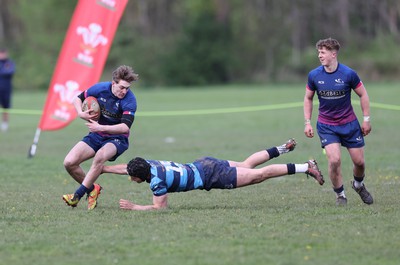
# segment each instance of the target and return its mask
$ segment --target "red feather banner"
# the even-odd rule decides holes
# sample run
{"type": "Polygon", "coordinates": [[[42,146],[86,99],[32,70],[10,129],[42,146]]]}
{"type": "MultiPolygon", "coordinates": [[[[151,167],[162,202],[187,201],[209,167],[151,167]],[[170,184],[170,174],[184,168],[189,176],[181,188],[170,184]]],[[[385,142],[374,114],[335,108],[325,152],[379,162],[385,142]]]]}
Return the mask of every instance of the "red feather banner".
{"type": "Polygon", "coordinates": [[[128,0],[79,0],[71,20],[48,90],[48,93],[39,125],[34,138],[34,142],[29,152],[29,158],[34,155],[41,130],[57,130],[66,126],[78,116],[72,103],[74,98],[80,93],[95,83],[99,81],[118,25],[128,0]]]}

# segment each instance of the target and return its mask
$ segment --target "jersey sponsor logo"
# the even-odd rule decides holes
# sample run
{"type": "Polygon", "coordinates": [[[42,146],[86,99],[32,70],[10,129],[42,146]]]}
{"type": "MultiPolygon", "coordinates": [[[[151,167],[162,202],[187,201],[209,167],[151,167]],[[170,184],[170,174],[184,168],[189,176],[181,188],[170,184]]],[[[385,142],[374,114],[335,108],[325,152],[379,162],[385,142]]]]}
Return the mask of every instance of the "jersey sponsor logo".
{"type": "Polygon", "coordinates": [[[108,111],[105,109],[101,108],[102,115],[108,118],[114,118],[119,119],[123,116],[119,113],[112,113],[108,111]]]}
{"type": "Polygon", "coordinates": [[[346,91],[342,90],[324,90],[322,91],[318,91],[318,93],[321,98],[328,99],[336,99],[344,97],[346,93],[346,91]]]}
{"type": "Polygon", "coordinates": [[[318,84],[324,84],[326,83],[322,80],[318,81],[318,84]]]}
{"type": "MultiPolygon", "coordinates": [[[[122,117],[122,114],[118,112],[120,102],[118,100],[114,105],[112,110],[111,111],[106,109],[104,105],[102,106],[101,104],[101,111],[102,115],[106,117],[106,118],[110,118],[119,119],[122,117]],[[111,112],[114,111],[113,110],[117,112],[115,113],[111,112]]],[[[107,102],[107,99],[102,97],[101,96],[98,100],[105,103],[107,102]]]]}

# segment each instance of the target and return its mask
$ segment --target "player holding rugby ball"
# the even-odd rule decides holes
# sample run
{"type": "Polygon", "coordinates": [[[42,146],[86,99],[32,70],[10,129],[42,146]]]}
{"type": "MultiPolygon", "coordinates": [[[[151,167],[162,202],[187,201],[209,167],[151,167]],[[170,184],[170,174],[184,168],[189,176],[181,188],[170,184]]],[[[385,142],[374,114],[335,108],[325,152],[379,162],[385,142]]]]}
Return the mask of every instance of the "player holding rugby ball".
{"type": "Polygon", "coordinates": [[[74,180],[81,184],[79,188],[72,194],[63,195],[62,198],[70,207],[76,207],[83,196],[87,193],[88,199],[88,210],[94,209],[97,205],[97,200],[102,188],[100,185],[95,182],[101,173],[102,167],[106,161],[113,161],[125,151],[128,150],[130,129],[133,123],[137,106],[136,98],[130,87],[133,82],[138,80],[138,76],[131,67],[123,65],[112,72],[112,81],[97,83],[80,94],[74,101],[74,105],[77,111],[79,117],[87,121],[86,124],[90,132],[70,150],[64,160],[64,167],[74,180]],[[95,97],[101,109],[100,117],[89,109],[82,111],[82,105],[87,97],[95,97]],[[80,164],[92,158],[93,160],[90,169],[86,174],[80,164]]]}

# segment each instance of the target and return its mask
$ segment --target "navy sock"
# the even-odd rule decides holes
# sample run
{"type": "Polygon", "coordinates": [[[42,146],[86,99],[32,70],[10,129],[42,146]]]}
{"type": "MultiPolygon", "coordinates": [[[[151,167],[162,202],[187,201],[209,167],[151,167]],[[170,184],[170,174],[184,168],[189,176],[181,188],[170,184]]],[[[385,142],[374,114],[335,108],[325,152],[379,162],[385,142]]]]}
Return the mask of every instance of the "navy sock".
{"type": "Polygon", "coordinates": [[[87,192],[85,192],[89,195],[94,189],[94,185],[92,185],[92,187],[87,189],[87,192]]]}
{"type": "Polygon", "coordinates": [[[81,185],[75,192],[75,196],[76,194],[80,200],[85,194],[86,193],[88,193],[89,189],[87,188],[82,184],[81,185]]]}
{"type": "Polygon", "coordinates": [[[296,173],[295,164],[291,163],[288,163],[287,166],[288,171],[288,175],[291,175],[296,173]]]}
{"type": "Polygon", "coordinates": [[[278,147],[273,147],[265,150],[268,152],[268,153],[270,157],[270,159],[272,159],[278,157],[280,154],[277,148],[278,147]]]}
{"type": "Polygon", "coordinates": [[[360,177],[353,176],[355,181],[362,182],[363,182],[364,176],[360,177]]]}
{"type": "Polygon", "coordinates": [[[334,189],[336,188],[333,189],[335,193],[336,192],[338,194],[344,191],[344,186],[342,185],[341,187],[334,189]]]}

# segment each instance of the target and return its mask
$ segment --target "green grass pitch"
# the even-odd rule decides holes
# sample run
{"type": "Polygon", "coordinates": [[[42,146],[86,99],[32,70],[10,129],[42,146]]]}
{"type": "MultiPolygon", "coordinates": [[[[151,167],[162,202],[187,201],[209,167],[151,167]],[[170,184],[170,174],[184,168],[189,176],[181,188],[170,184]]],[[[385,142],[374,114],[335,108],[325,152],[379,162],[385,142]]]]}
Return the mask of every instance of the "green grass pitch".
{"type": "MultiPolygon", "coordinates": [[[[214,264],[283,264],[333,264],[398,264],[400,259],[399,248],[400,205],[399,201],[400,179],[398,160],[400,156],[398,84],[366,84],[371,102],[372,133],[366,139],[367,186],[376,201],[372,206],[364,205],[349,185],[352,171],[349,157],[346,150],[342,150],[342,163],[348,207],[335,207],[335,198],[327,173],[327,161],[319,146],[318,138],[309,139],[304,136],[302,101],[304,94],[304,84],[212,87],[162,90],[134,88],[138,101],[138,110],[131,137],[131,147],[116,162],[126,162],[134,156],[183,162],[189,162],[206,154],[223,159],[240,160],[255,151],[280,144],[293,136],[299,143],[295,151],[271,161],[271,163],[303,162],[311,158],[317,159],[327,181],[322,187],[302,174],[273,179],[257,185],[229,191],[224,190],[200,191],[170,194],[168,210],[145,212],[122,211],[118,207],[119,198],[129,199],[141,204],[150,203],[152,196],[147,184],[130,183],[126,176],[102,175],[98,181],[104,188],[97,209],[87,212],[86,201],[82,200],[76,209],[68,208],[61,199],[62,194],[72,193],[78,186],[63,168],[63,160],[68,150],[88,132],[84,122],[78,119],[62,130],[42,132],[35,158],[28,159],[27,154],[40,118],[39,114],[46,97],[45,93],[18,92],[14,94],[13,106],[16,111],[11,113],[9,132],[0,134],[1,153],[0,158],[0,264],[164,264],[214,264]]],[[[358,100],[355,96],[354,107],[359,117],[361,112],[358,100]]],[[[312,121],[314,125],[318,110],[315,105],[312,121]]],[[[91,163],[86,163],[82,166],[87,170],[91,163]]]]}

